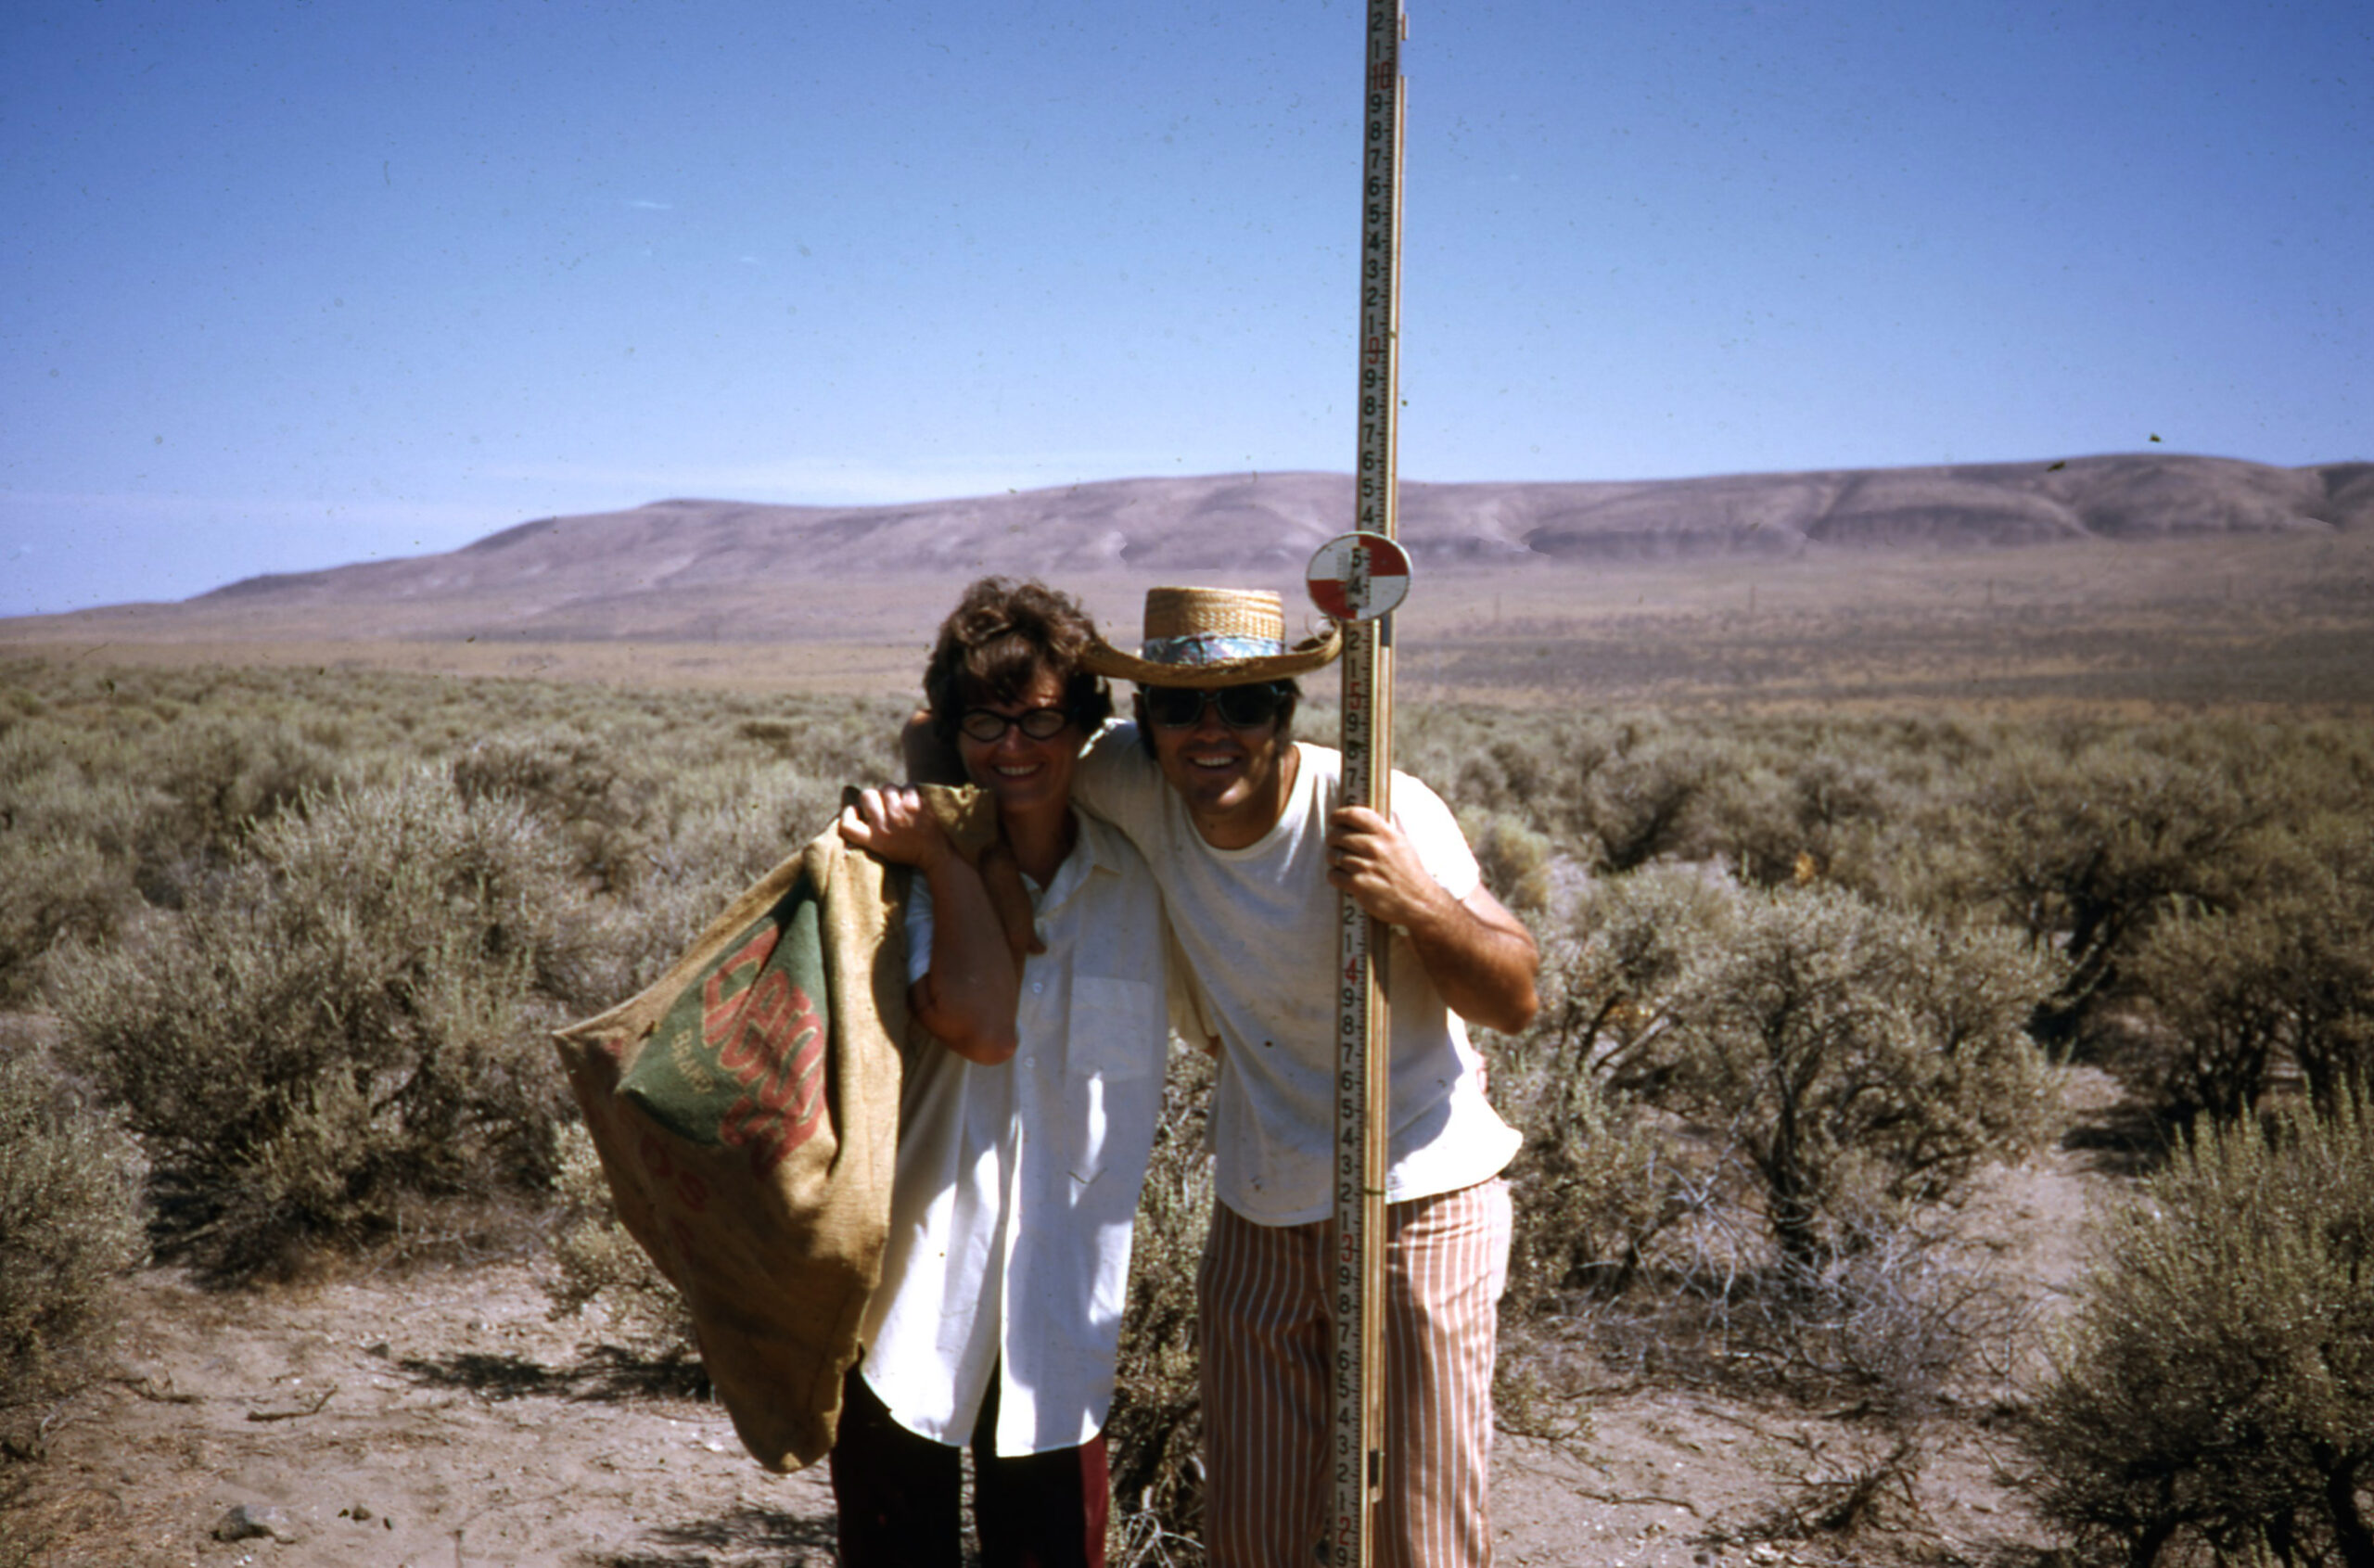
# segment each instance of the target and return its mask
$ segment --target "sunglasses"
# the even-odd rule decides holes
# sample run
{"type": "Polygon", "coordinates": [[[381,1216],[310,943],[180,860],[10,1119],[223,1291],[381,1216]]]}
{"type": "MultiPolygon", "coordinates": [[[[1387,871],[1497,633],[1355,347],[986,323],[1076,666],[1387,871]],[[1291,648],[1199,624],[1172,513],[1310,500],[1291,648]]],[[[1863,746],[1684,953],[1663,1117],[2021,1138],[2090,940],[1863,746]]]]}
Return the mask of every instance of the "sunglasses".
{"type": "Polygon", "coordinates": [[[1232,730],[1253,730],[1274,721],[1286,706],[1289,695],[1282,683],[1265,682],[1227,686],[1210,690],[1172,687],[1151,687],[1142,691],[1147,711],[1154,722],[1166,729],[1184,729],[1198,723],[1207,704],[1217,710],[1222,724],[1232,730]]]}
{"type": "Polygon", "coordinates": [[[983,708],[966,710],[957,723],[962,733],[976,742],[992,745],[1002,740],[1009,727],[1019,729],[1025,737],[1042,741],[1055,737],[1071,720],[1070,709],[1060,707],[1037,707],[1010,717],[983,708]]]}

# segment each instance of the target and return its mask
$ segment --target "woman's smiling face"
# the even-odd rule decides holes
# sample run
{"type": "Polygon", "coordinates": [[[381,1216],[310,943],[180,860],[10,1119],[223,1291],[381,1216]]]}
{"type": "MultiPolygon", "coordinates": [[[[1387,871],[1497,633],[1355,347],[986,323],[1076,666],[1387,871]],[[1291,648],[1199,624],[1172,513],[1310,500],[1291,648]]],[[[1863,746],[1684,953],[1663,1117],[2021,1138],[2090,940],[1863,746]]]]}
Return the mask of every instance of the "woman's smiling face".
{"type": "MultiPolygon", "coordinates": [[[[1018,724],[1008,723],[995,741],[983,742],[958,729],[958,749],[968,781],[994,797],[1002,816],[1064,809],[1068,805],[1072,777],[1083,741],[1077,724],[1067,720],[1053,735],[1040,740],[1027,735],[1018,724]]],[[[1016,700],[980,702],[976,708],[1011,720],[1038,708],[1060,708],[1065,702],[1065,680],[1041,663],[1016,700]]]]}

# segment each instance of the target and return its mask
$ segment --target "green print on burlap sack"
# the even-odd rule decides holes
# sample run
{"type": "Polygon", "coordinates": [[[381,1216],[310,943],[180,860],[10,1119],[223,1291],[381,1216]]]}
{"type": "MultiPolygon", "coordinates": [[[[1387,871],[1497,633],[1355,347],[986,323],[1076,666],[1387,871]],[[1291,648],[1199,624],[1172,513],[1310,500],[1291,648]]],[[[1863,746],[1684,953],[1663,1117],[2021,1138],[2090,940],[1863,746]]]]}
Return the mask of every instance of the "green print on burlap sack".
{"type": "Polygon", "coordinates": [[[747,1150],[754,1174],[766,1175],[817,1130],[825,1112],[825,1045],[830,1025],[816,896],[805,874],[768,913],[728,944],[721,957],[680,993],[618,1089],[670,1132],[693,1143],[747,1150]]]}

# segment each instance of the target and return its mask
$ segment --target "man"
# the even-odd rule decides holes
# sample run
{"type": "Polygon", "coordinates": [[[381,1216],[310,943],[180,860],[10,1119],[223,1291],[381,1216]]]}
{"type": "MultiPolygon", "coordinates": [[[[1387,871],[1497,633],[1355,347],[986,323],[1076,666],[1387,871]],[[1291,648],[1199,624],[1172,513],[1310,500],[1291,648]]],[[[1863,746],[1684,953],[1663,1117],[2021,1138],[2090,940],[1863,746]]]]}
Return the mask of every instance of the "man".
{"type": "Polygon", "coordinates": [[[1414,778],[1393,775],[1390,819],[1340,801],[1341,755],[1292,739],[1297,675],[1324,667],[1341,648],[1335,636],[1288,648],[1279,595],[1221,589],[1155,588],[1147,594],[1142,651],[1129,656],[1098,640],[1082,667],[1137,682],[1136,720],[1100,733],[1074,776],[1075,799],[1134,841],[1158,882],[1220,1065],[1211,1121],[1219,1203],[1199,1280],[1201,1378],[1207,1438],[1206,1547],[1219,1568],[1306,1568],[1328,1533],[1332,1190],[1338,893],[1394,930],[1386,964],[1391,1062],[1385,1331],[1385,1467],[1376,1533],[1378,1568],[1488,1563],[1493,1550],[1487,1502],[1496,1303],[1504,1281],[1512,1223],[1502,1170],[1521,1141],[1485,1100],[1483,1065],[1461,1020],[1513,1032],[1533,1017],[1538,950],[1526,929],[1482,886],[1475,860],[1446,804],[1414,778]]]}
{"type": "Polygon", "coordinates": [[[1079,664],[1094,631],[1077,603],[1037,583],[976,582],[944,623],[925,674],[929,725],[974,784],[989,794],[1034,910],[1037,949],[1017,967],[988,887],[911,790],[864,790],[840,827],[848,842],[918,871],[908,906],[913,1014],[943,1047],[911,1055],[902,1083],[900,1135],[882,1279],[862,1320],[863,1358],[849,1374],[831,1469],[847,1568],[955,1568],[962,1560],[962,1449],[972,1448],[974,1518],[989,1568],[1102,1568],[1110,1497],[1104,1438],[1138,1198],[1158,1114],[1168,1044],[1166,935],[1160,901],[1140,857],[1114,829],[1074,813],[1069,790],[1083,743],[1112,709],[1104,682],[1079,664]]]}

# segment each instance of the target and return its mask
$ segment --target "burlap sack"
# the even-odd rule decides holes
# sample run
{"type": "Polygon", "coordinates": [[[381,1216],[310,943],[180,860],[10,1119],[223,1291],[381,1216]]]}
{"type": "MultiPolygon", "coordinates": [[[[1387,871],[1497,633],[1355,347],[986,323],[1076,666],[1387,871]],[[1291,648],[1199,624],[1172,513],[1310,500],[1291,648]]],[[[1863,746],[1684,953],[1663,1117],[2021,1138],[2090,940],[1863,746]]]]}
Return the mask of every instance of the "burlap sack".
{"type": "MultiPolygon", "coordinates": [[[[746,1448],[772,1471],[795,1471],[826,1455],[835,1440],[843,1375],[857,1358],[860,1320],[878,1277],[887,1221],[907,1014],[902,910],[908,873],[849,849],[831,828],[735,899],[660,980],[620,1006],[556,1032],[555,1039],[625,1227],[687,1301],[708,1373],[746,1448]]],[[[963,852],[976,860],[997,835],[990,804],[967,788],[925,792],[963,852]]]]}

